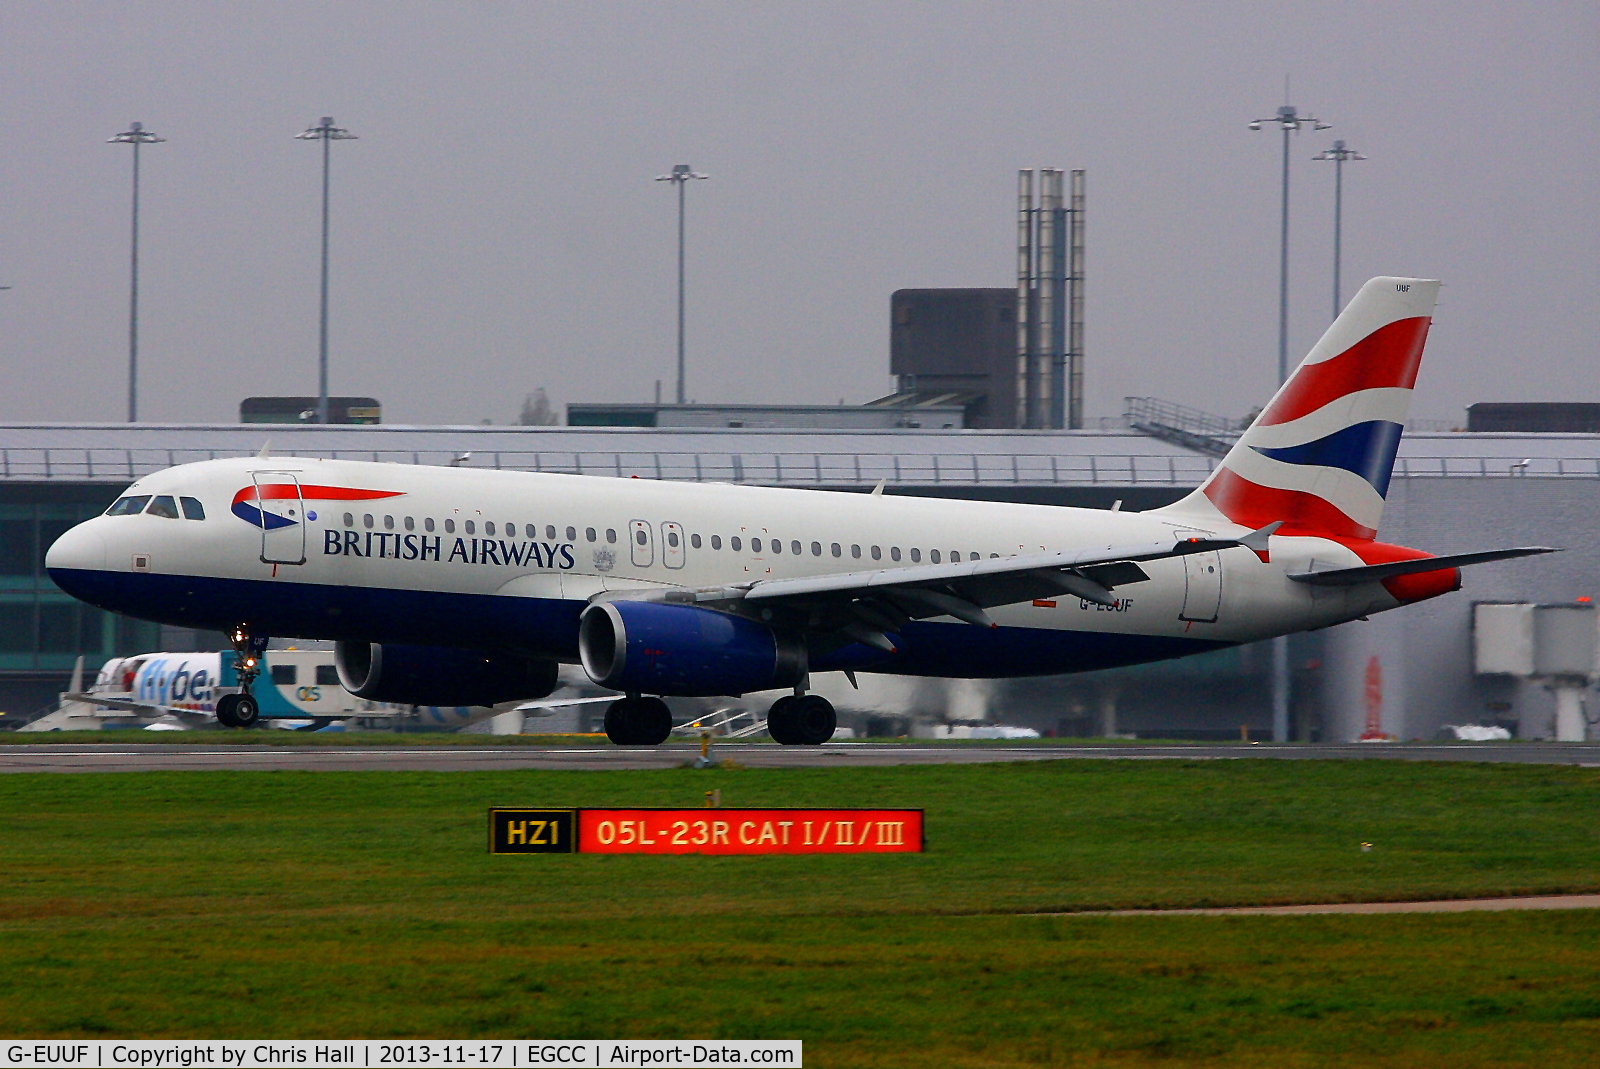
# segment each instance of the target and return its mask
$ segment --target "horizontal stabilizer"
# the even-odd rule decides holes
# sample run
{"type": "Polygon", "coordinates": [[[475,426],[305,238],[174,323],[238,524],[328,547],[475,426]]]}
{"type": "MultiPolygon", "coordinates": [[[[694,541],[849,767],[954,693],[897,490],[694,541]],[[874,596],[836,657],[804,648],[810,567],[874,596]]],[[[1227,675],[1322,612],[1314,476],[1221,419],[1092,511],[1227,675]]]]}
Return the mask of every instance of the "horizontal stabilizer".
{"type": "Polygon", "coordinates": [[[1559,551],[1549,547],[1519,547],[1513,548],[1406,560],[1363,566],[1291,574],[1287,577],[1295,582],[1324,586],[1347,586],[1379,581],[1399,575],[1414,574],[1559,551]]]}

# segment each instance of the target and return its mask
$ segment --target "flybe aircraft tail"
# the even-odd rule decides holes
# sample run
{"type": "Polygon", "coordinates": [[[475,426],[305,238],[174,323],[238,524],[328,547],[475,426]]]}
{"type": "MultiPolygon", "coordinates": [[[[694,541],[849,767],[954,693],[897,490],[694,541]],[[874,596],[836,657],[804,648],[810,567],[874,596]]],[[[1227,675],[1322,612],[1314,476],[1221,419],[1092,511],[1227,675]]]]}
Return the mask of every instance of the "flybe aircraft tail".
{"type": "Polygon", "coordinates": [[[1372,540],[1377,533],[1393,466],[1439,288],[1438,281],[1377,276],[1364,285],[1198,491],[1158,512],[1184,516],[1222,518],[1252,529],[1283,520],[1282,533],[1372,540]]]}

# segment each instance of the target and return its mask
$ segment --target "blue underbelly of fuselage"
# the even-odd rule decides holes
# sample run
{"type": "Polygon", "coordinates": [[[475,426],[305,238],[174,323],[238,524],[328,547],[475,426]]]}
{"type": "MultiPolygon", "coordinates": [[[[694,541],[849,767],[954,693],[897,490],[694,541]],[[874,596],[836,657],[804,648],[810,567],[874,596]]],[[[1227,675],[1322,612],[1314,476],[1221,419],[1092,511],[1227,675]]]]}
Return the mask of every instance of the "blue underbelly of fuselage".
{"type": "MultiPolygon", "coordinates": [[[[101,608],[165,624],[227,632],[244,625],[253,635],[440,646],[469,649],[515,649],[576,664],[578,621],[586,601],[253,580],[52,568],[49,576],[64,592],[101,608]]],[[[963,623],[912,622],[897,634],[895,655],[856,643],[812,655],[811,671],[852,670],[933,677],[988,678],[1065,674],[1175,658],[1225,647],[1232,643],[1190,638],[1020,627],[982,628],[963,623]]]]}

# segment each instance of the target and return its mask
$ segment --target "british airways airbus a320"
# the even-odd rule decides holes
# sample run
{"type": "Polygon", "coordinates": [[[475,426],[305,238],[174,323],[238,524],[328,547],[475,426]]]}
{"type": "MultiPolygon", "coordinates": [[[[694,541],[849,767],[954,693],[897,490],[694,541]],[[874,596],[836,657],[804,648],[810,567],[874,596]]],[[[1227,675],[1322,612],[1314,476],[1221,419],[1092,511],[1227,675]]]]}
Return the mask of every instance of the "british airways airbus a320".
{"type": "Polygon", "coordinates": [[[278,457],[217,460],[169,468],[139,480],[101,516],[72,528],[49,549],[46,568],[56,585],[92,605],[146,619],[231,633],[237,648],[241,687],[217,701],[220,721],[247,727],[261,715],[249,687],[267,635],[336,640],[341,683],[362,698],[421,705],[488,705],[549,694],[560,662],[580,663],[594,682],[623,694],[606,712],[606,733],[616,744],[657,745],[673,726],[663,696],[735,695],[780,689],[767,723],[778,743],[820,745],[835,732],[833,707],[807,688],[812,673],[839,671],[954,677],[995,677],[1065,673],[1172,658],[1351,620],[1457,590],[1462,565],[1546,551],[1533,547],[1440,557],[1376,540],[1387,487],[1437,295],[1436,281],[1385,277],[1369,280],[1201,488],[1175,504],[1144,513],[278,457]]]}

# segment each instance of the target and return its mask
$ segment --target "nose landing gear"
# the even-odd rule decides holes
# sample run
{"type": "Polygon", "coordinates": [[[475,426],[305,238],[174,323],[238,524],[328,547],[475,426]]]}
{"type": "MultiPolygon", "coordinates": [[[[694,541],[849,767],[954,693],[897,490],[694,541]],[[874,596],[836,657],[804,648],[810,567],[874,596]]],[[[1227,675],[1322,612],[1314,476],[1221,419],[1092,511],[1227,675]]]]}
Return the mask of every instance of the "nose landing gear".
{"type": "Polygon", "coordinates": [[[252,684],[260,673],[262,656],[267,644],[266,637],[252,637],[245,628],[235,628],[231,636],[235,652],[234,665],[240,688],[238,692],[222,695],[216,703],[216,717],[224,727],[245,728],[256,726],[260,719],[259,705],[251,692],[252,684]]]}
{"type": "Polygon", "coordinates": [[[612,743],[624,746],[657,746],[667,739],[672,729],[671,713],[666,703],[659,698],[630,694],[612,703],[607,709],[605,717],[605,732],[612,743]]]}

